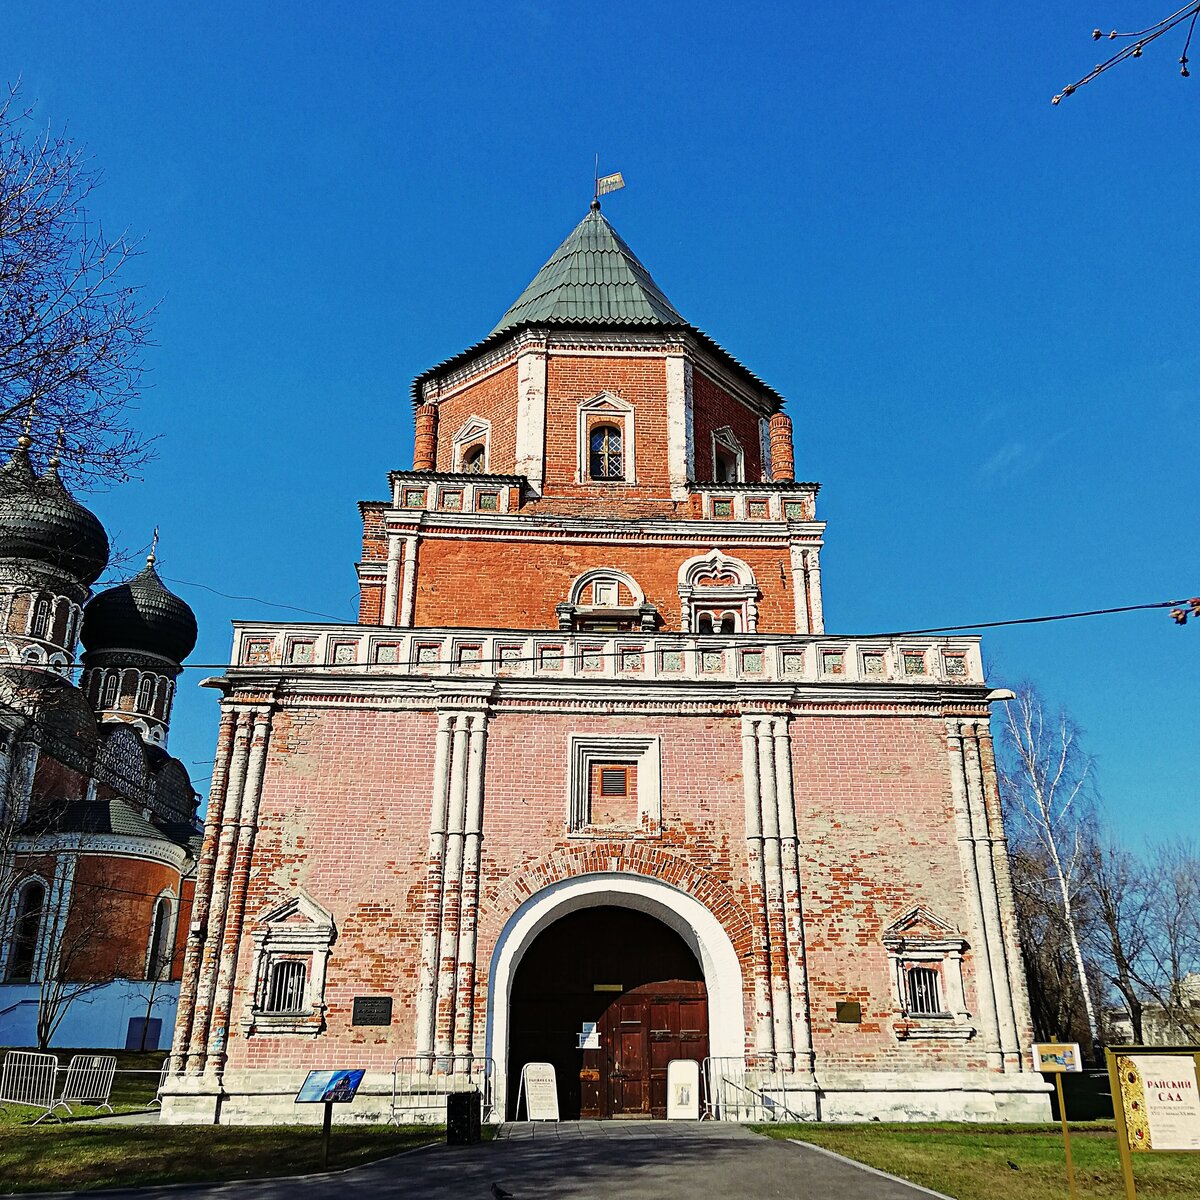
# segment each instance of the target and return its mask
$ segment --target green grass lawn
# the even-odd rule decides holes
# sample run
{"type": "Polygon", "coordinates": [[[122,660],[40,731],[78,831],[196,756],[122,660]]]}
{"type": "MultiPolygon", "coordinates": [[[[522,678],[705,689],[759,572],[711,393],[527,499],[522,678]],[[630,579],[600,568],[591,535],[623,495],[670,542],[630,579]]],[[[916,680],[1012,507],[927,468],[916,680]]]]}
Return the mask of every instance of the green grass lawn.
{"type": "MultiPolygon", "coordinates": [[[[840,1125],[823,1123],[761,1126],[757,1129],[768,1136],[806,1141],[962,1200],[1061,1200],[1067,1193],[1061,1129],[1058,1125],[870,1124],[840,1125]]],[[[1124,1193],[1113,1122],[1072,1123],[1071,1145],[1080,1197],[1122,1200],[1124,1193]]],[[[1200,1154],[1170,1153],[1135,1154],[1134,1170],[1138,1196],[1150,1200],[1193,1200],[1200,1195],[1200,1154]]]]}
{"type": "MultiPolygon", "coordinates": [[[[44,1123],[36,1127],[5,1127],[0,1134],[0,1193],[121,1187],[182,1182],[222,1181],[302,1174],[320,1169],[320,1127],[275,1126],[271,1127],[118,1125],[92,1121],[58,1126],[44,1123]]],[[[329,1169],[341,1170],[445,1138],[444,1129],[432,1126],[335,1126],[332,1132],[329,1169]]]]}
{"type": "MultiPolygon", "coordinates": [[[[116,1054],[117,1068],[110,1101],[115,1113],[145,1111],[155,1097],[161,1065],[167,1056],[163,1051],[135,1052],[100,1050],[93,1053],[116,1054]]],[[[40,1115],[37,1111],[29,1108],[13,1106],[0,1110],[0,1127],[31,1124],[40,1115]]],[[[65,1121],[107,1114],[105,1109],[72,1105],[72,1115],[59,1108],[58,1115],[65,1121]]],[[[58,1050],[51,1052],[56,1054],[61,1068],[57,1081],[57,1090],[61,1091],[66,1067],[74,1053],[92,1053],[93,1051],[58,1050]]],[[[54,1124],[53,1119],[48,1118],[40,1124],[54,1124]]],[[[5,1051],[0,1050],[0,1060],[5,1051]]]]}

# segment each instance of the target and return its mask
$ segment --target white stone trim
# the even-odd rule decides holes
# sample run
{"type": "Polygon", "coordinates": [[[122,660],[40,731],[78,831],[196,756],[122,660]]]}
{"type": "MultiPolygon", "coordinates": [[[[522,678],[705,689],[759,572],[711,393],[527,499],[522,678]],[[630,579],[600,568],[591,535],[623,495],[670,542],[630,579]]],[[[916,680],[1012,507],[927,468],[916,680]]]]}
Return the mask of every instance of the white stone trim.
{"type": "Polygon", "coordinates": [[[735,459],[735,480],[719,481],[743,483],[747,481],[745,463],[745,449],[730,427],[726,425],[714,431],[712,435],[711,458],[712,473],[710,479],[717,483],[717,465],[718,449],[722,449],[732,454],[735,459]]]}
{"type": "Polygon", "coordinates": [[[688,494],[688,484],[694,475],[693,373],[691,360],[685,355],[669,355],[666,359],[666,390],[668,473],[673,500],[686,501],[688,494]]]}
{"type": "Polygon", "coordinates": [[[576,483],[582,485],[633,485],[637,483],[636,458],[635,408],[615,394],[604,391],[580,403],[577,407],[577,466],[576,483]],[[590,445],[588,418],[593,415],[611,417],[613,425],[621,430],[623,477],[618,480],[597,480],[591,478],[589,468],[590,445]]]}
{"type": "Polygon", "coordinates": [[[484,450],[483,474],[489,473],[491,461],[491,442],[492,424],[490,420],[472,414],[463,423],[452,439],[452,472],[464,472],[463,453],[469,446],[482,442],[484,450]]]}
{"type": "Polygon", "coordinates": [[[162,968],[157,977],[158,980],[169,979],[175,947],[178,901],[171,889],[163,889],[154,899],[151,909],[151,918],[147,938],[145,957],[145,976],[147,980],[156,979],[150,972],[153,965],[151,957],[158,907],[164,899],[168,904],[163,945],[162,968]]]}
{"type": "MultiPolygon", "coordinates": [[[[568,833],[574,836],[589,834],[592,830],[590,815],[590,776],[592,763],[631,761],[636,765],[639,826],[635,833],[656,836],[661,832],[662,814],[661,744],[660,737],[624,735],[599,736],[583,734],[571,734],[569,742],[569,787],[567,801],[566,825],[568,833]]],[[[596,831],[610,837],[614,830],[606,827],[596,831]]]]}
{"type": "MultiPolygon", "coordinates": [[[[583,611],[589,611],[596,606],[582,604],[580,599],[588,585],[598,582],[612,581],[628,588],[633,597],[633,608],[645,603],[644,591],[632,576],[618,569],[601,567],[592,569],[578,576],[572,583],[566,601],[583,611]]],[[[607,607],[623,607],[615,604],[607,607]]]]}
{"type": "Polygon", "coordinates": [[[741,1058],[746,1050],[742,967],[728,934],[717,918],[696,898],[664,882],[637,874],[614,872],[578,876],[546,887],[529,898],[508,918],[492,952],[488,991],[486,1054],[496,1061],[496,1101],[499,1111],[505,1111],[507,1087],[509,1016],[512,981],[523,956],[541,932],[567,914],[589,908],[610,905],[635,909],[658,919],[681,936],[700,962],[708,995],[710,1054],[715,1057],[741,1058]]]}
{"type": "Polygon", "coordinates": [[[547,352],[544,340],[521,345],[517,358],[517,413],[515,437],[515,473],[526,477],[530,489],[534,495],[541,495],[544,477],[545,449],[547,369],[547,352]]]}
{"type": "Polygon", "coordinates": [[[757,599],[760,593],[753,570],[743,561],[714,548],[707,554],[693,556],[682,563],[678,573],[678,590],[681,607],[681,629],[685,634],[694,632],[696,606],[733,610],[740,615],[740,633],[755,633],[757,629],[757,599]],[[696,581],[706,575],[713,573],[733,573],[738,582],[728,586],[701,586],[696,581]]]}

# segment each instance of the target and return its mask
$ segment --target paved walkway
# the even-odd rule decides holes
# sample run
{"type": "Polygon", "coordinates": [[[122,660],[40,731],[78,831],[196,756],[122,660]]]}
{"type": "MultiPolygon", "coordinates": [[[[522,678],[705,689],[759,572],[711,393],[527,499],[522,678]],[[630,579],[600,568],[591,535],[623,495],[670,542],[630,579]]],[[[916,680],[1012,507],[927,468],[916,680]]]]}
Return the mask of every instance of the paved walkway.
{"type": "Polygon", "coordinates": [[[154,1188],[104,1193],[107,1200],[123,1197],[140,1200],[209,1200],[254,1196],[254,1200],[354,1200],[379,1197],[460,1200],[493,1200],[492,1184],[519,1200],[712,1200],[752,1197],[756,1200],[929,1200],[930,1192],[878,1175],[809,1147],[762,1137],[734,1124],[612,1121],[504,1125],[495,1141],[471,1147],[434,1146],[338,1174],[266,1182],[154,1188]]]}

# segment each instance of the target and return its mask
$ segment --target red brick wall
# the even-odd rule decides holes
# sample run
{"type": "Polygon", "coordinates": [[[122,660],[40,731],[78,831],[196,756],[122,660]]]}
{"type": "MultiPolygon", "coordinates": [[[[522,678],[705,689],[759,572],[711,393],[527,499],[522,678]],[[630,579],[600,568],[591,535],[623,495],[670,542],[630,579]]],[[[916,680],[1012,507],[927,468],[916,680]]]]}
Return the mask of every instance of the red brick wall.
{"type": "Polygon", "coordinates": [[[763,478],[761,446],[758,417],[741,402],[735,399],[698,369],[693,374],[693,439],[695,458],[695,479],[710,482],[713,478],[713,432],[728,425],[744,449],[744,480],[756,482],[763,478]]]}
{"type": "MultiPolygon", "coordinates": [[[[362,1065],[386,1070],[395,1054],[412,1053],[436,719],[432,712],[304,710],[279,715],[268,759],[231,1034],[231,1066],[302,1067],[351,1050],[362,1065]],[[332,912],[338,931],[329,967],[327,1032],[319,1041],[265,1036],[244,1040],[237,1025],[244,1010],[254,917],[301,889],[332,912]],[[391,1028],[349,1026],[353,995],[395,995],[391,1028]]],[[[747,1022],[752,1021],[752,911],[745,838],[740,719],[736,716],[561,715],[503,710],[489,723],[478,941],[478,1019],[483,1020],[491,953],[512,911],[539,888],[572,875],[617,869],[653,875],[698,896],[723,922],[743,964],[747,1022]],[[662,737],[663,835],[657,838],[572,839],[566,836],[569,736],[578,732],[651,734],[662,737]]],[[[844,715],[803,718],[793,722],[792,737],[814,1039],[820,1066],[871,1069],[939,1065],[951,1068],[983,1065],[977,1050],[957,1042],[897,1043],[889,1028],[894,1009],[882,931],[919,903],[954,926],[965,923],[941,721],[844,715]],[[833,1007],[847,997],[863,1003],[863,1025],[835,1025],[833,1007]]],[[[970,953],[966,963],[968,1006],[974,1010],[970,953]]]]}
{"type": "MultiPolygon", "coordinates": [[[[676,547],[640,546],[623,542],[606,545],[583,545],[554,542],[480,541],[426,538],[420,543],[414,625],[525,629],[556,629],[555,604],[566,600],[572,580],[591,568],[612,567],[630,574],[641,586],[649,602],[658,606],[668,631],[680,630],[678,571],[684,560],[712,549],[711,541],[676,547]]],[[[785,544],[777,547],[729,548],[728,553],[747,562],[755,572],[761,592],[758,627],[760,632],[795,632],[790,562],[785,544]]]]}
{"type": "Polygon", "coordinates": [[[490,452],[486,470],[493,474],[511,474],[515,472],[515,445],[517,402],[517,368],[514,362],[438,402],[437,453],[435,469],[441,471],[454,471],[453,439],[468,417],[474,415],[491,421],[490,452]]]}

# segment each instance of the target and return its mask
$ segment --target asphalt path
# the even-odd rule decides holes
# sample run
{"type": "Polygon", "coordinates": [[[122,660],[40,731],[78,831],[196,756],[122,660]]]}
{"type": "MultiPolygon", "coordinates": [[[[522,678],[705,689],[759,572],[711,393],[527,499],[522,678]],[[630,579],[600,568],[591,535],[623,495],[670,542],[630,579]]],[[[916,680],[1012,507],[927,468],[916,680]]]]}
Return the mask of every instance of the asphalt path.
{"type": "Polygon", "coordinates": [[[227,1200],[235,1196],[257,1200],[356,1200],[360,1197],[415,1198],[443,1197],[458,1200],[502,1200],[506,1193],[518,1200],[715,1200],[722,1198],[816,1200],[927,1200],[936,1194],[805,1145],[763,1137],[732,1123],[635,1122],[612,1121],[505,1125],[493,1142],[464,1147],[435,1145],[339,1173],[260,1181],[242,1181],[205,1185],[176,1185],[94,1193],[57,1193],[132,1200],[227,1200]]]}

